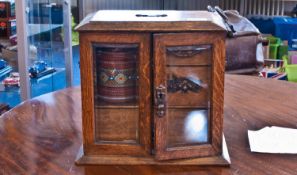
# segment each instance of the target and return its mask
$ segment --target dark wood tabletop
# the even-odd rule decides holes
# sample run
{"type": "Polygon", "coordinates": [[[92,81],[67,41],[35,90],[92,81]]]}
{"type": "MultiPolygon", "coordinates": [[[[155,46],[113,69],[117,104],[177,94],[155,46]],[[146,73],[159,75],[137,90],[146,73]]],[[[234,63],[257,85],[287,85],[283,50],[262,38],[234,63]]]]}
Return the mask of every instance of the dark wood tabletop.
{"type": "Polygon", "coordinates": [[[269,174],[282,175],[297,174],[297,155],[269,154],[251,153],[249,147],[247,135],[247,130],[257,130],[267,126],[279,126],[293,128],[297,128],[297,84],[282,81],[245,76],[231,75],[227,75],[225,83],[224,133],[228,147],[231,160],[231,167],[222,167],[176,166],[172,167],[162,166],[97,166],[79,167],[73,164],[82,142],[81,129],[81,105],[80,88],[76,87],[44,95],[21,104],[15,108],[1,116],[0,121],[0,174],[11,174],[15,175],[28,174],[49,174],[53,175],[74,174],[101,174],[105,175],[120,174],[130,175],[151,174],[181,175],[192,174],[212,174],[216,175],[223,174],[249,175],[254,174],[269,174]]]}

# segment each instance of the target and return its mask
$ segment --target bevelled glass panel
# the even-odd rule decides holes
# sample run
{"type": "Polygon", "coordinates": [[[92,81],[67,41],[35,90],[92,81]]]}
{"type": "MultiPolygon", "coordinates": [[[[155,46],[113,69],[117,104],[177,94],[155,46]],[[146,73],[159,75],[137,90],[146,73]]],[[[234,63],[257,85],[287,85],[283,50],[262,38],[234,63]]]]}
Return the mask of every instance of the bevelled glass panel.
{"type": "Polygon", "coordinates": [[[209,134],[210,126],[210,116],[209,112],[211,108],[210,103],[211,88],[212,54],[212,45],[203,44],[201,45],[179,46],[170,46],[166,47],[166,51],[167,97],[168,116],[167,119],[167,148],[191,146],[209,143],[210,138],[209,134]]]}
{"type": "Polygon", "coordinates": [[[137,44],[104,44],[97,43],[93,45],[94,67],[94,82],[95,104],[95,139],[97,143],[106,143],[104,142],[112,143],[135,144],[139,142],[139,101],[138,103],[139,95],[138,87],[139,81],[139,49],[137,44]]]}

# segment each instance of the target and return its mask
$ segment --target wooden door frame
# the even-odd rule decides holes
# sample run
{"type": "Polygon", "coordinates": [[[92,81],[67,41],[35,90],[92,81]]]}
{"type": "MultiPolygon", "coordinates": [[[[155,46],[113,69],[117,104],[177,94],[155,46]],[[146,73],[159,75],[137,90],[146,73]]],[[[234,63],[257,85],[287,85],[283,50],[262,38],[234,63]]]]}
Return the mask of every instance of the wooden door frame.
{"type": "Polygon", "coordinates": [[[139,34],[117,33],[82,33],[80,34],[81,72],[82,103],[83,117],[83,139],[84,155],[119,155],[142,156],[150,155],[151,151],[151,96],[150,89],[151,85],[150,52],[150,34],[139,34]],[[134,145],[124,144],[112,144],[108,143],[99,145],[95,143],[95,115],[94,84],[93,49],[92,44],[95,43],[102,43],[119,44],[123,43],[128,44],[139,44],[139,77],[139,95],[140,93],[139,102],[139,143],[134,145]]]}
{"type": "Polygon", "coordinates": [[[197,33],[182,33],[160,34],[154,34],[154,74],[154,88],[162,85],[166,87],[166,66],[165,62],[166,56],[166,46],[198,45],[207,44],[212,44],[212,76],[211,85],[212,83],[211,93],[210,124],[210,143],[196,146],[191,146],[175,148],[167,148],[167,141],[166,137],[167,133],[167,116],[160,118],[154,112],[155,139],[156,159],[160,160],[164,160],[184,158],[204,157],[209,156],[217,156],[222,154],[222,143],[223,121],[223,106],[224,84],[224,76],[225,54],[225,44],[224,40],[225,34],[224,32],[201,32],[197,33]]]}

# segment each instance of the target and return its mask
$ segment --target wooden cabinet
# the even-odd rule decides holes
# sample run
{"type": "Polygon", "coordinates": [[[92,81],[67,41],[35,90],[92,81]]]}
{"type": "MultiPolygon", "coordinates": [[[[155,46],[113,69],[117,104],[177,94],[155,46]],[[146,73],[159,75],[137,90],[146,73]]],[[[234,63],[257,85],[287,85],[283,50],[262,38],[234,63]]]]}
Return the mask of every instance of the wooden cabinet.
{"type": "Polygon", "coordinates": [[[142,164],[193,165],[197,164],[206,165],[216,164],[221,165],[229,164],[222,155],[223,95],[224,89],[225,31],[216,14],[204,12],[150,11],[100,11],[96,14],[88,17],[77,27],[80,34],[81,72],[83,116],[83,147],[77,160],[77,164],[124,164],[137,165],[142,164]]]}

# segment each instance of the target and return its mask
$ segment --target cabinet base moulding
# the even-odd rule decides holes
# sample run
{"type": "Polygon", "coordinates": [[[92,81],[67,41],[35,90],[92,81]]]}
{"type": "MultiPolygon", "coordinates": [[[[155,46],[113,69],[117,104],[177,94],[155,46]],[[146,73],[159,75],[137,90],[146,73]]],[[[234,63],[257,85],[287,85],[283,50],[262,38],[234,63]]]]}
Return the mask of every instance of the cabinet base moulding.
{"type": "Polygon", "coordinates": [[[121,156],[117,156],[95,155],[84,155],[83,152],[83,147],[81,147],[77,156],[76,163],[76,165],[167,165],[165,166],[171,165],[175,165],[188,166],[192,165],[207,166],[213,165],[218,166],[229,166],[231,163],[225,139],[223,139],[223,151],[222,155],[218,156],[210,157],[204,157],[188,159],[183,159],[164,161],[158,161],[154,159],[153,155],[150,157],[143,157],[121,156]]]}

